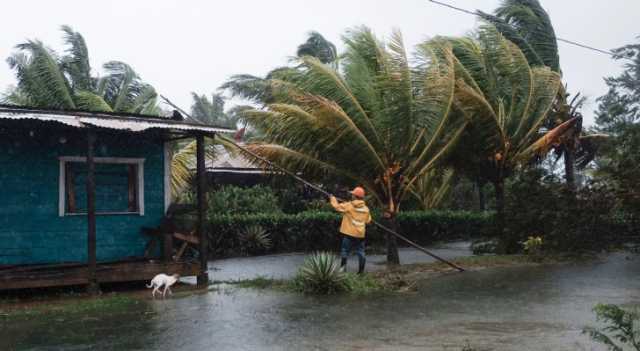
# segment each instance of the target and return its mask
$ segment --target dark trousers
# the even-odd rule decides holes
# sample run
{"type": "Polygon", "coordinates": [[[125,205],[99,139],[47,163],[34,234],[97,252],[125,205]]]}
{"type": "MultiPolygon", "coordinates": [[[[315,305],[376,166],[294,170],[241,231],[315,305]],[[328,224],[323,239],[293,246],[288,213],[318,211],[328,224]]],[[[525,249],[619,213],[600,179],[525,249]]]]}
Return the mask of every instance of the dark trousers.
{"type": "Polygon", "coordinates": [[[355,248],[356,253],[360,261],[363,262],[365,259],[365,239],[360,239],[349,236],[343,234],[341,244],[341,257],[343,260],[347,259],[352,248],[355,248]]]}

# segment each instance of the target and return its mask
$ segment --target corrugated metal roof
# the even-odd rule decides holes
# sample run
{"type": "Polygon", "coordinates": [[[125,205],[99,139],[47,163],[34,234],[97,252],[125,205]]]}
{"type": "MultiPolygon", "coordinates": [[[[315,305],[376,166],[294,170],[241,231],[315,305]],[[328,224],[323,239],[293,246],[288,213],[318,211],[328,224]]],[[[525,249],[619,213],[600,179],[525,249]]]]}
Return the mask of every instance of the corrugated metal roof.
{"type": "Polygon", "coordinates": [[[151,129],[175,130],[184,131],[195,131],[213,133],[232,133],[236,131],[230,129],[210,126],[173,120],[168,118],[164,118],[147,116],[123,115],[87,112],[75,112],[28,109],[0,107],[0,119],[25,120],[36,120],[46,122],[58,122],[72,127],[83,128],[90,126],[120,130],[126,130],[134,132],[140,132],[151,129]]]}

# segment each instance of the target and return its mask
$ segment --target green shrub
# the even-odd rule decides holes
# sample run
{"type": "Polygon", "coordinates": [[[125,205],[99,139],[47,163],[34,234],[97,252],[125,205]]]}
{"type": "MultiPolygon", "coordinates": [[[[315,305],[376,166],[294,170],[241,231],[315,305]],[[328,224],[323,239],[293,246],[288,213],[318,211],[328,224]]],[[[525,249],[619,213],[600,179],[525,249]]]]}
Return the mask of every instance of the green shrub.
{"type": "Polygon", "coordinates": [[[622,221],[618,220],[612,210],[615,205],[615,199],[612,193],[596,184],[590,184],[581,188],[575,193],[568,191],[566,185],[553,177],[545,177],[538,171],[530,171],[516,177],[510,187],[505,214],[505,237],[509,240],[503,246],[523,249],[519,243],[526,241],[529,236],[540,236],[544,241],[545,250],[567,252],[579,252],[606,249],[611,243],[621,240],[629,230],[622,221]]]}
{"type": "MultiPolygon", "coordinates": [[[[225,257],[239,255],[246,251],[238,234],[245,228],[257,225],[269,233],[272,245],[268,253],[291,252],[331,251],[339,248],[339,237],[338,233],[341,217],[337,212],[315,211],[308,211],[295,214],[269,213],[234,215],[221,215],[209,217],[208,229],[211,254],[215,257],[225,257]]],[[[437,241],[448,241],[490,236],[493,226],[493,214],[465,212],[417,211],[400,213],[397,219],[400,232],[409,238],[423,245],[427,245],[437,241]]],[[[384,233],[371,224],[367,229],[367,245],[384,246],[384,233]]],[[[381,217],[374,214],[376,218],[381,217]]]]}
{"type": "Polygon", "coordinates": [[[605,323],[605,327],[599,329],[591,327],[584,328],[583,333],[589,334],[592,340],[606,345],[607,349],[613,351],[633,350],[640,351],[640,314],[637,310],[633,311],[627,311],[616,305],[610,304],[598,304],[594,309],[598,321],[605,323]]]}
{"type": "Polygon", "coordinates": [[[316,294],[321,294],[325,295],[349,291],[346,275],[340,271],[340,267],[337,256],[331,253],[325,252],[317,252],[307,258],[294,279],[294,285],[295,289],[303,293],[316,294]]]}
{"type": "Polygon", "coordinates": [[[245,188],[234,186],[224,186],[208,193],[208,217],[214,217],[223,214],[244,214],[267,213],[282,213],[278,198],[272,188],[264,186],[257,186],[245,188]]]}

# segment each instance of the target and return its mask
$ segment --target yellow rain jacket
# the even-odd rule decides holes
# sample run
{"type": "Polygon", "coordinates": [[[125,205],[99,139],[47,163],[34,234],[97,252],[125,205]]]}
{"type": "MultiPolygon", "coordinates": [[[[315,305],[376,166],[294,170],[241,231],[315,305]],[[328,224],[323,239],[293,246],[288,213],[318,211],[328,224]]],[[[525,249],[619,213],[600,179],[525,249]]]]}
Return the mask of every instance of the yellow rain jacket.
{"type": "Polygon", "coordinates": [[[370,223],[372,219],[370,212],[364,201],[360,200],[354,200],[347,202],[339,203],[336,198],[332,196],[329,201],[336,211],[343,213],[343,217],[340,229],[340,232],[346,235],[361,239],[365,237],[365,232],[366,224],[370,223]]]}

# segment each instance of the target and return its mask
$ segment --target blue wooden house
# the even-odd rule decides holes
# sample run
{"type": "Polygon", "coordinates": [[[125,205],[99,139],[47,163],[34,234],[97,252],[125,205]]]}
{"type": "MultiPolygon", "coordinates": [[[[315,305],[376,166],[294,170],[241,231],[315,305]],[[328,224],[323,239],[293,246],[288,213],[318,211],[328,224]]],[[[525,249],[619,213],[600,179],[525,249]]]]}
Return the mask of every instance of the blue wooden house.
{"type": "Polygon", "coordinates": [[[206,243],[202,221],[205,191],[204,137],[230,130],[172,119],[138,115],[69,111],[65,112],[0,106],[0,289],[83,284],[96,285],[102,282],[148,279],[160,272],[167,272],[194,275],[206,280],[206,243]],[[198,175],[199,209],[198,243],[201,253],[200,262],[174,262],[166,253],[163,261],[157,248],[149,255],[151,237],[142,233],[140,229],[158,227],[171,203],[170,178],[170,140],[195,137],[198,142],[198,175]]]}

